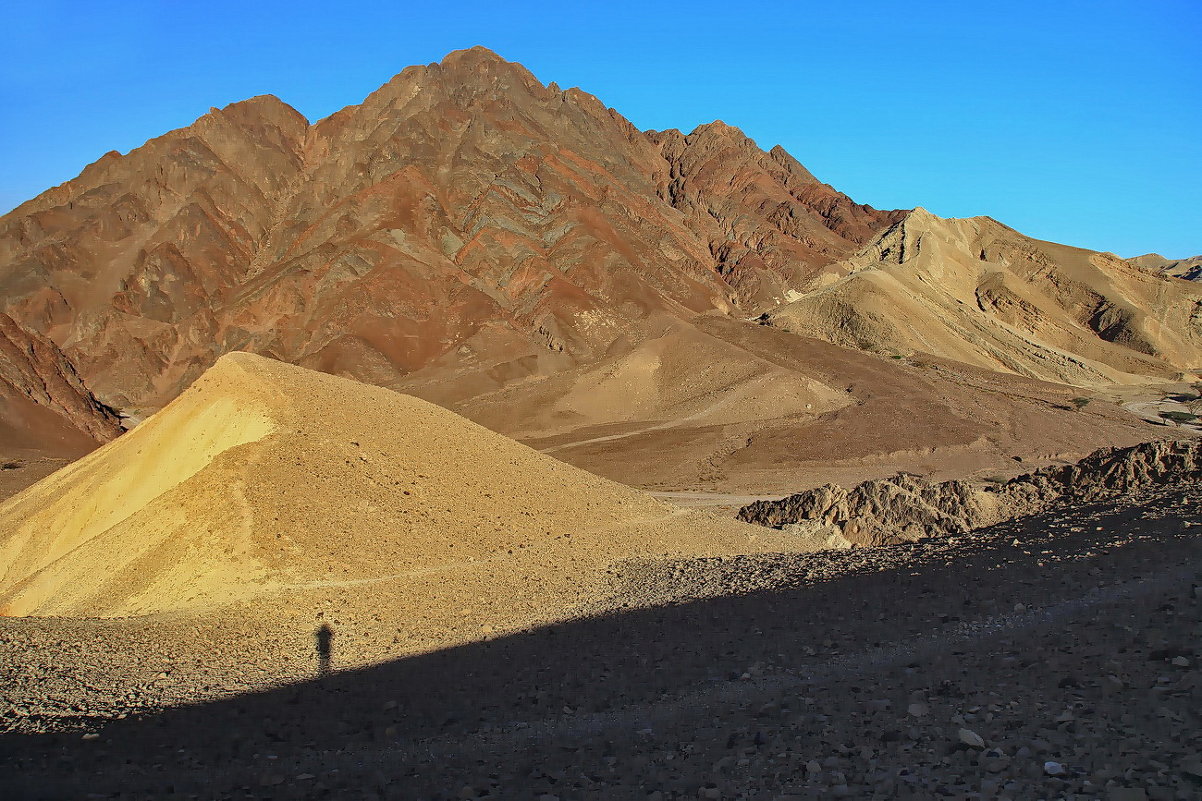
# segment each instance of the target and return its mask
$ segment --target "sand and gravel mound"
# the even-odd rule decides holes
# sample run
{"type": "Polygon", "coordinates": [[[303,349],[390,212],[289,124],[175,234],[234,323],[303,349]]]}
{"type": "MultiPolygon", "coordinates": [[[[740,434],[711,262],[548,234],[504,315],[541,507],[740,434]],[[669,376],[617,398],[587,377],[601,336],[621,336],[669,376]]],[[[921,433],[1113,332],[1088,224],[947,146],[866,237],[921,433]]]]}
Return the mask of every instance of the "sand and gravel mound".
{"type": "Polygon", "coordinates": [[[410,640],[423,625],[443,639],[450,633],[497,629],[560,617],[588,597],[608,566],[624,558],[734,553],[790,549],[789,538],[731,521],[687,513],[640,493],[561,463],[425,401],[244,353],[226,355],[185,393],[133,431],[44,480],[0,506],[0,602],[5,614],[112,617],[164,613],[205,614],[222,606],[246,613],[313,618],[327,611],[347,617],[420,621],[403,627],[410,640]]]}

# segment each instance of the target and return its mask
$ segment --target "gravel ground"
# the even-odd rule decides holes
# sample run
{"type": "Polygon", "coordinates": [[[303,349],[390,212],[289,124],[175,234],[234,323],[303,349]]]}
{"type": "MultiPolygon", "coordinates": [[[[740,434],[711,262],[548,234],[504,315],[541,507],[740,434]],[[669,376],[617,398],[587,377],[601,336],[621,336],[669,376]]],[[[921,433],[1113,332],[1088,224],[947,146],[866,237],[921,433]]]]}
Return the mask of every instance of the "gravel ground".
{"type": "Polygon", "coordinates": [[[1202,787],[1202,487],[1157,491],[1117,504],[1052,513],[956,537],[888,548],[631,565],[614,575],[612,595],[578,621],[302,682],[281,683],[299,669],[264,658],[273,650],[241,631],[197,631],[192,650],[171,650],[150,626],[17,620],[0,622],[0,769],[6,798],[252,798],[785,799],[824,798],[1199,799],[1202,787]]]}

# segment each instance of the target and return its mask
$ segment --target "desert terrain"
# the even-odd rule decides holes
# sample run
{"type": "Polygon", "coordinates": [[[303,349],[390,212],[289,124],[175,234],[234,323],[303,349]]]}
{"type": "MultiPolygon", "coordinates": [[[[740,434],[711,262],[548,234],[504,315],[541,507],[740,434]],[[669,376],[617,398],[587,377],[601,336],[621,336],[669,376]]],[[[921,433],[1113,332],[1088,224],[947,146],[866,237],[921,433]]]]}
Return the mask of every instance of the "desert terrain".
{"type": "Polygon", "coordinates": [[[923,209],[875,210],[823,183],[779,146],[766,150],[721,120],[684,131],[643,131],[587,92],[542,83],[520,65],[475,47],[400,73],[361,102],[313,123],[272,95],[229,105],[124,154],[114,152],[0,218],[0,770],[5,798],[789,799],[818,798],[1192,799],[1202,796],[1198,709],[1202,588],[1202,291],[1196,259],[1128,258],[1033,239],[991,218],[943,219],[923,209]]]}

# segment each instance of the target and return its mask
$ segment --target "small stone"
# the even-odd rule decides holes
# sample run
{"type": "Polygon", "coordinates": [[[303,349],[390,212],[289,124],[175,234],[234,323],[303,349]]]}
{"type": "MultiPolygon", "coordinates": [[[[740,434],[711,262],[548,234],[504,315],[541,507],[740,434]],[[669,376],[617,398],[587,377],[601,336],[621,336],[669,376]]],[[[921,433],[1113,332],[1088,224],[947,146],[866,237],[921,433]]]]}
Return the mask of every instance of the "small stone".
{"type": "Polygon", "coordinates": [[[710,799],[715,800],[721,798],[721,792],[719,788],[715,787],[705,787],[700,790],[699,796],[703,799],[710,799]]]}
{"type": "Polygon", "coordinates": [[[476,790],[471,786],[465,786],[460,789],[458,796],[465,801],[476,798],[476,790]]]}
{"type": "Polygon", "coordinates": [[[1061,763],[1054,761],[1046,761],[1043,766],[1043,770],[1046,775],[1055,777],[1065,775],[1066,771],[1065,767],[1061,763]]]}
{"type": "Polygon", "coordinates": [[[1178,656],[1173,659],[1171,663],[1173,666],[1185,668],[1191,666],[1191,661],[1186,657],[1182,656],[1178,656]]]}
{"type": "Polygon", "coordinates": [[[806,764],[806,772],[808,776],[815,776],[821,772],[822,768],[817,760],[809,760],[806,764]]]}
{"type": "Polygon", "coordinates": [[[927,704],[919,702],[915,702],[910,704],[907,709],[908,715],[916,717],[922,717],[929,714],[929,708],[927,704]]]}
{"type": "Polygon", "coordinates": [[[963,728],[958,731],[959,742],[971,748],[985,749],[985,742],[975,731],[963,728]]]}
{"type": "Polygon", "coordinates": [[[1021,603],[1016,603],[1013,608],[1015,613],[1021,613],[1025,612],[1027,608],[1025,604],[1021,603]]]}
{"type": "Polygon", "coordinates": [[[86,733],[80,738],[84,741],[97,741],[101,736],[97,733],[86,733]]]}

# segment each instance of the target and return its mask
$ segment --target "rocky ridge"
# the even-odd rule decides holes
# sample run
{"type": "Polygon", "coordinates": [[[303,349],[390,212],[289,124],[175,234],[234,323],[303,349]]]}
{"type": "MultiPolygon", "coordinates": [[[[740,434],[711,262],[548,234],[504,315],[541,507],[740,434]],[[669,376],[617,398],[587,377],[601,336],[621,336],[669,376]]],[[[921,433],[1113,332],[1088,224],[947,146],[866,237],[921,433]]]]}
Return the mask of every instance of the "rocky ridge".
{"type": "Polygon", "coordinates": [[[1157,254],[1153,253],[1127,260],[1140,267],[1158,272],[1162,274],[1193,281],[1202,281],[1202,255],[1179,260],[1171,260],[1157,254]]]}
{"type": "Polygon", "coordinates": [[[850,253],[899,216],[855,203],[818,180],[779,148],[767,154],[735,128],[717,122],[692,131],[643,132],[587,92],[543,84],[525,69],[481,47],[449,54],[441,63],[407,68],[364,100],[313,124],[272,95],[231,104],[124,155],[110,152],[73,179],[34,198],[0,219],[0,307],[23,325],[57,342],[107,404],[146,412],[164,405],[226,351],[246,350],[382,386],[450,366],[476,376],[463,391],[472,394],[593,360],[659,330],[660,322],[745,306],[755,313],[780,301],[787,291],[808,287],[824,266],[850,253]]]}
{"type": "Polygon", "coordinates": [[[1151,441],[1128,448],[1103,448],[1074,464],[1046,467],[999,484],[980,485],[958,479],[934,483],[909,473],[862,483],[850,489],[830,484],[774,501],[758,501],[739,509],[738,520],[794,532],[814,546],[832,548],[912,542],[931,536],[958,534],[1040,512],[1062,503],[1090,503],[1162,485],[1197,481],[1202,475],[1202,440],[1151,441]]]}
{"type": "Polygon", "coordinates": [[[51,340],[21,325],[8,315],[0,314],[0,403],[5,410],[0,438],[0,448],[28,447],[55,450],[58,445],[73,455],[79,455],[97,444],[110,441],[122,432],[120,421],[115,412],[96,399],[77,373],[74,365],[51,340]]]}
{"type": "Polygon", "coordinates": [[[1113,256],[1029,238],[988,217],[944,220],[919,207],[850,257],[831,266],[828,272],[844,276],[764,315],[763,323],[846,346],[894,356],[927,353],[990,369],[1079,386],[1173,380],[1202,366],[1202,289],[1113,256]]]}

